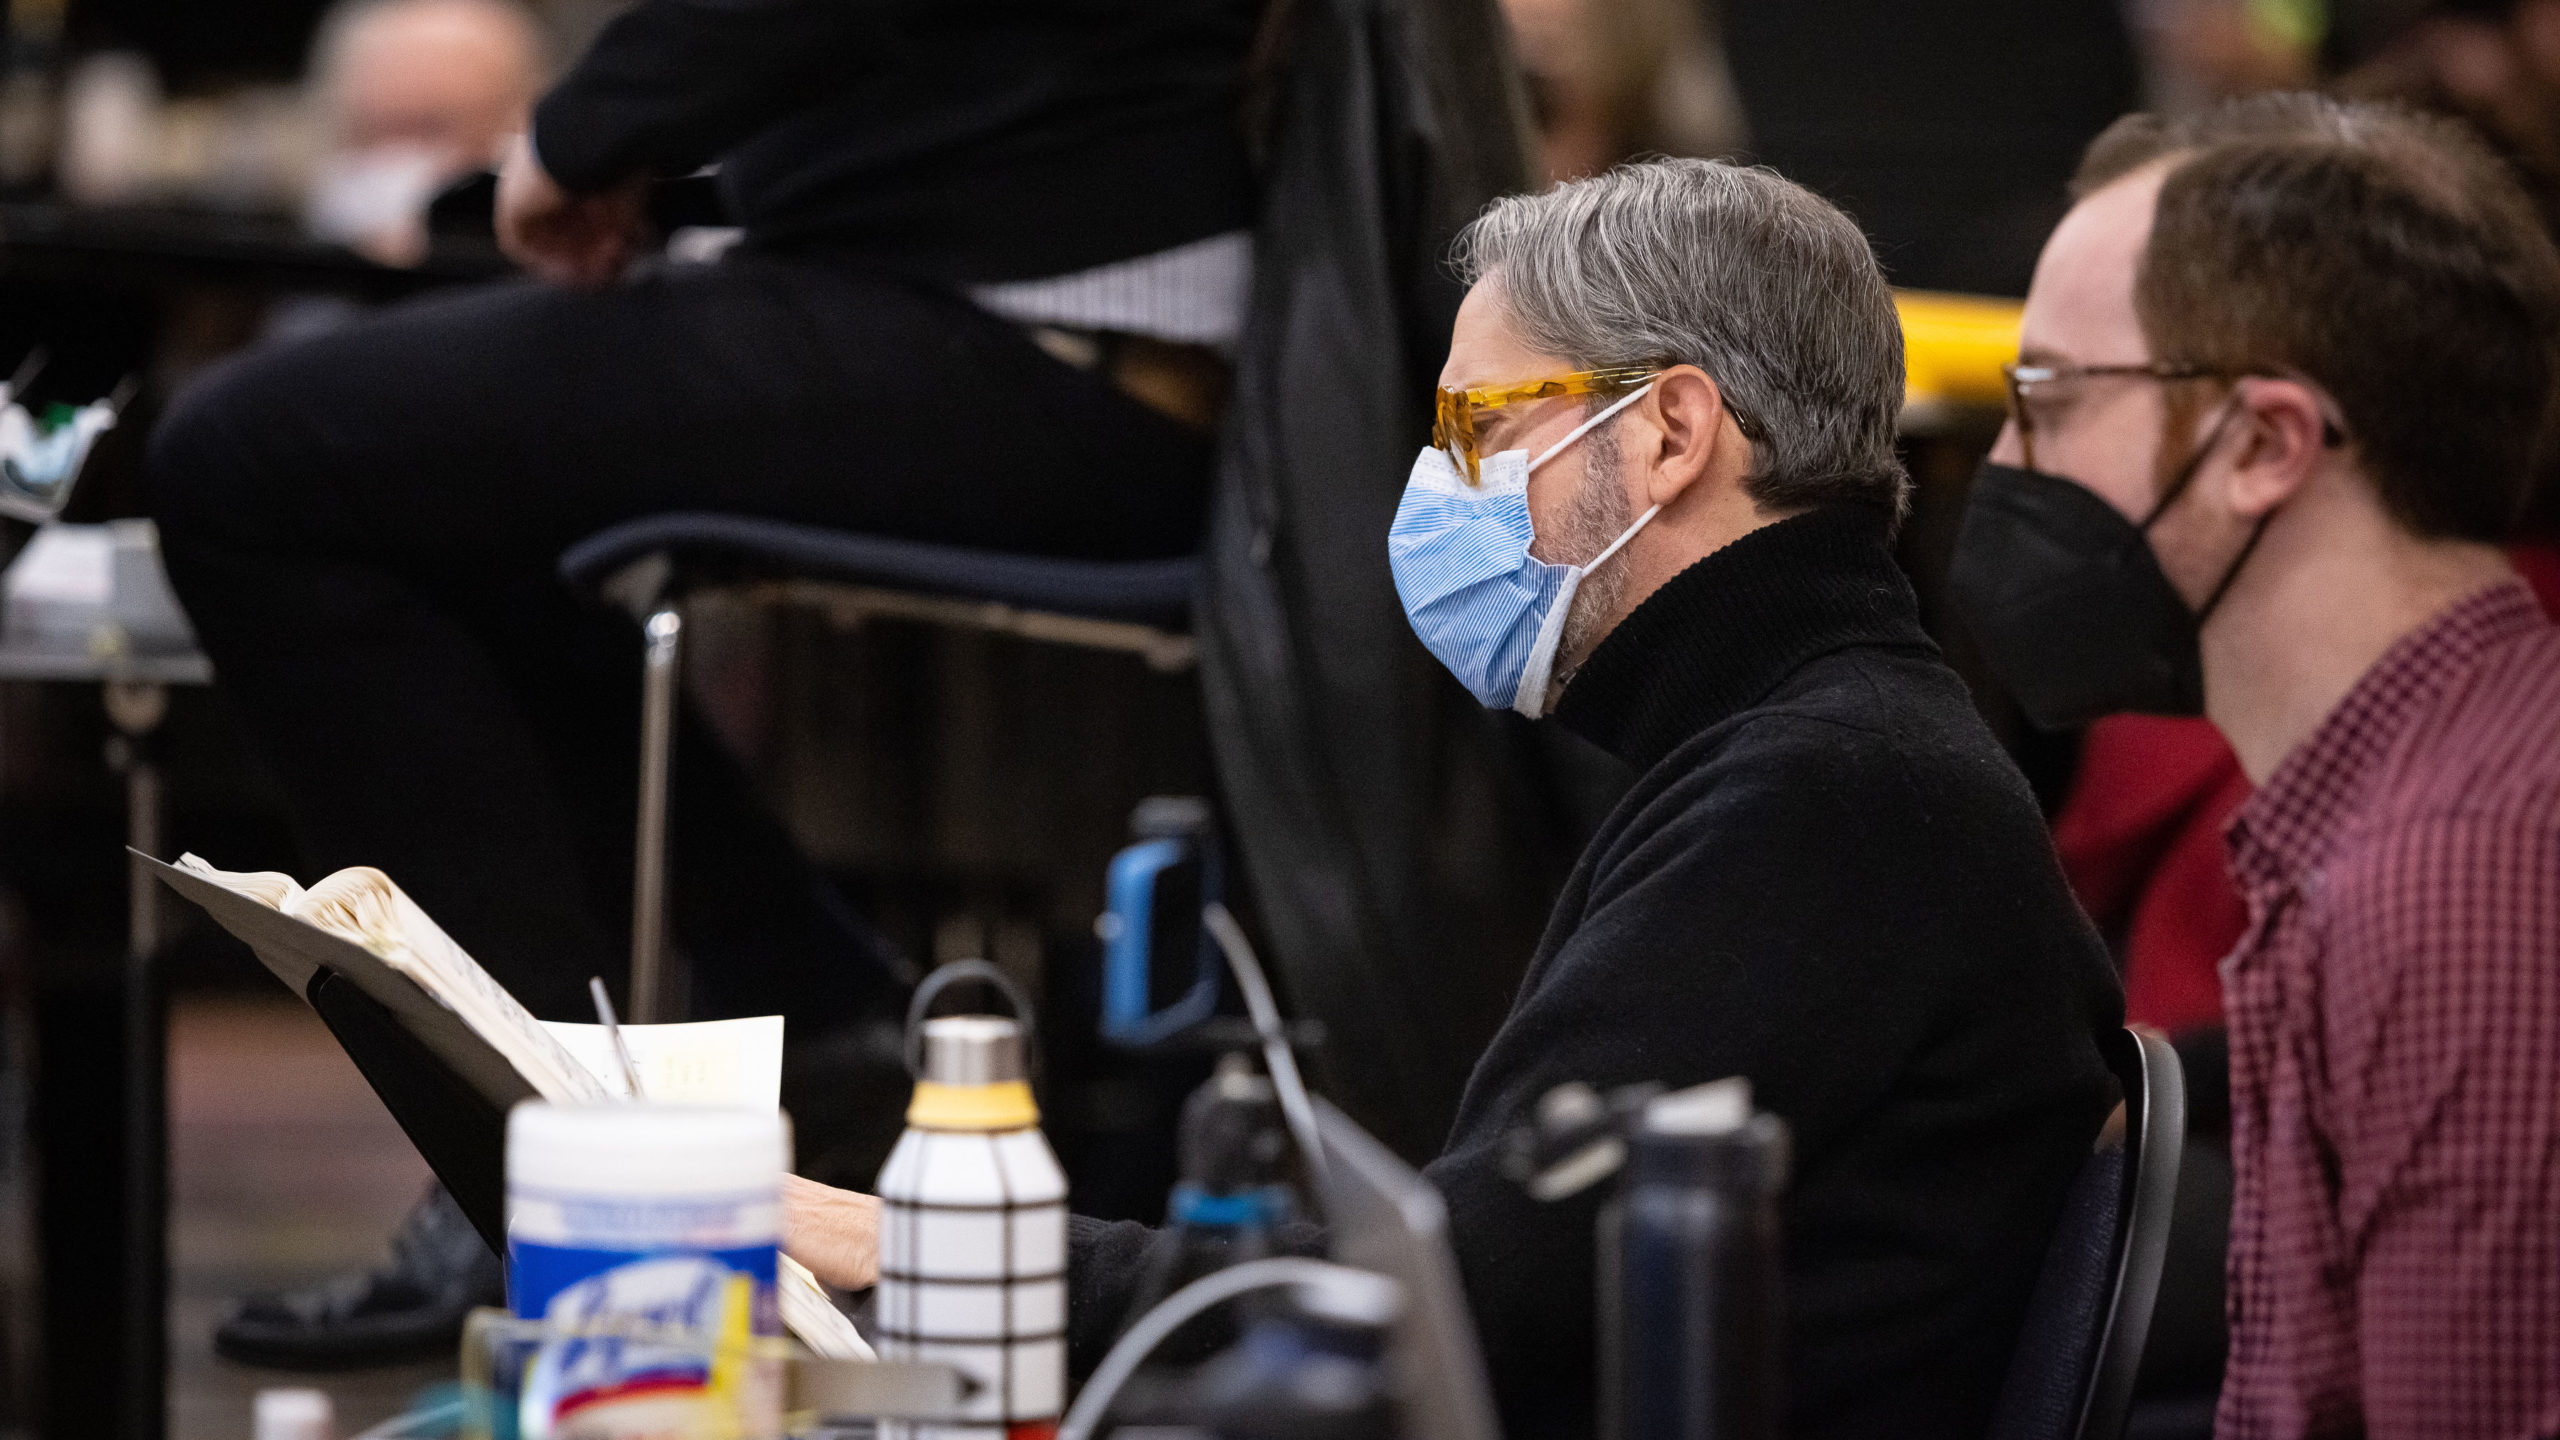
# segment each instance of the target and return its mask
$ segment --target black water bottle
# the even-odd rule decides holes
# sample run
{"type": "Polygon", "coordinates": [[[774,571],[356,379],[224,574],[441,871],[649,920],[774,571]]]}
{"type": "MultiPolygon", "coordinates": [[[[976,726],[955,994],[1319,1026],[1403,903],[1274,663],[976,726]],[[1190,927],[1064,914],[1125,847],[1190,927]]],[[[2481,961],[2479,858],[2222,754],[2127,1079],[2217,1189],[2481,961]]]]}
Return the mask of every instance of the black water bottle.
{"type": "Polygon", "coordinates": [[[1780,1235],[1776,1202],[1790,1167],[1787,1133],[1776,1116],[1751,1113],[1747,1087],[1735,1081],[1659,1097],[1647,1105],[1627,1135],[1628,1156],[1618,1195],[1603,1211],[1599,1222],[1600,1432],[1605,1440],[1775,1440],[1782,1421],[1780,1235]]]}

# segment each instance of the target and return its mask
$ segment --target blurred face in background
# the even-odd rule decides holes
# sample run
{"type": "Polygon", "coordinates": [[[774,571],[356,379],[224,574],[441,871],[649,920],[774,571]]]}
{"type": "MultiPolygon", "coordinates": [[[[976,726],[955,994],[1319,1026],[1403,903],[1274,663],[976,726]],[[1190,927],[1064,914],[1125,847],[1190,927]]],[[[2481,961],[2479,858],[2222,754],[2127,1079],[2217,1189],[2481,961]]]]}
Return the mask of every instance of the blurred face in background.
{"type": "Polygon", "coordinates": [[[2560,164],[2560,0],[2523,0],[2505,17],[2447,15],[2434,17],[2415,27],[2399,48],[2398,63],[2417,72],[2415,89],[2421,96],[2464,113],[2526,165],[2548,177],[2560,164]]]}
{"type": "Polygon", "coordinates": [[[1537,127],[1543,168],[1550,181],[1592,175],[1642,152],[1719,156],[1742,148],[1744,120],[1718,40],[1701,0],[1501,0],[1537,127]]]}
{"type": "Polygon", "coordinates": [[[2305,87],[2316,81],[2322,7],[2317,0],[2133,0],[2126,10],[2151,64],[2155,102],[2172,110],[2205,104],[2218,98],[2305,87]]]}
{"type": "Polygon", "coordinates": [[[530,16],[510,0],[356,0],[327,20],[315,52],[312,82],[323,128],[324,157],[311,199],[308,220],[312,231],[395,263],[413,262],[424,250],[423,209],[436,190],[463,174],[494,166],[505,138],[521,131],[545,76],[541,36],[530,16]]]}
{"type": "Polygon", "coordinates": [[[2505,4],[2473,0],[2438,0],[2437,4],[2390,33],[2337,82],[2337,90],[2354,97],[2398,100],[2423,109],[2453,113],[2472,123],[2517,170],[2549,224],[2560,227],[2560,0],[2518,0],[2505,4]]]}
{"type": "Polygon", "coordinates": [[[502,139],[521,130],[542,79],[541,39],[528,14],[498,0],[373,0],[348,15],[323,39],[317,81],[331,150],[363,151],[392,146],[420,149],[459,169],[492,165],[502,139]]]}

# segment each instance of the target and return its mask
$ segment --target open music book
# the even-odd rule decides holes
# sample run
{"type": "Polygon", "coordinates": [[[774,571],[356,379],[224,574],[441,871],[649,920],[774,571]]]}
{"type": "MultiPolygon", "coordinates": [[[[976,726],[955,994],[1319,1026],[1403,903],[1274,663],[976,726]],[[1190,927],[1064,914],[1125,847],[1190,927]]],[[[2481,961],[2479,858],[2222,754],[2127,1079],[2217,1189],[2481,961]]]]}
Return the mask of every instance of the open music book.
{"type": "MultiPolygon", "coordinates": [[[[282,874],[221,872],[190,853],[173,866],[142,856],[171,888],[199,905],[317,1011],[492,1246],[503,1246],[503,1115],[512,1104],[534,1096],[556,1104],[613,1103],[629,1097],[603,1026],[538,1021],[381,872],[366,866],[340,870],[306,889],[282,874]]],[[[775,1017],[619,1028],[648,1100],[770,1107],[778,1105],[784,1020],[775,1017]]],[[[778,1290],[784,1323],[815,1354],[832,1358],[871,1358],[869,1347],[805,1268],[785,1255],[778,1290]]]]}

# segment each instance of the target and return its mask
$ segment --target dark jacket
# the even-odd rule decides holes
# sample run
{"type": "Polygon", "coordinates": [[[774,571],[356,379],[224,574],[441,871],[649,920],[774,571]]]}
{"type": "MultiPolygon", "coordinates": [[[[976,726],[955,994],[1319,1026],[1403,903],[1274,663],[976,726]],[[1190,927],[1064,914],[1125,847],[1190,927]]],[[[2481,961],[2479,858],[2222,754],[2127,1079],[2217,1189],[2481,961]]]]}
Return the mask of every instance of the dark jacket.
{"type": "MultiPolygon", "coordinates": [[[[1508,1435],[1548,1440],[1589,1434],[1594,1412],[1594,1222],[1605,1188],[1553,1206],[1533,1202],[1501,1171],[1501,1139],[1554,1084],[1693,1083],[1740,1073],[1793,1132],[1797,1171],[1784,1203],[1789,1433],[1801,1436],[1979,1436],[1985,1430],[2067,1182],[2088,1151],[2113,1097],[2097,1037],[2121,1023],[2121,1002],[2107,954],[2066,890],[2033,798],[1922,631],[1878,512],[1837,507],[1758,530],[1672,579],[1607,638],[1567,688],[1557,718],[1643,771],[1575,867],[1511,1010],[1471,1077],[1447,1151],[1425,1171],[1449,1199],[1452,1235],[1508,1435]]],[[[1088,1364],[1091,1324],[1144,1247],[1136,1227],[1077,1226],[1074,1326],[1088,1364]]]]}
{"type": "Polygon", "coordinates": [[[643,0],[613,21],[534,113],[533,140],[547,170],[570,189],[597,189],[638,174],[682,175],[718,159],[727,206],[757,244],[826,246],[909,273],[965,282],[1039,278],[1149,253],[1250,224],[1254,205],[1238,108],[1259,0],[643,0]]]}
{"type": "Polygon", "coordinates": [[[1294,11],[1284,82],[1271,109],[1253,302],[1213,494],[1198,619],[1202,695],[1220,791],[1268,960],[1294,1002],[1329,1038],[1315,1061],[1330,1099],[1416,1164],[1439,1151],[1470,1069],[1492,1034],[1579,846],[1626,778],[1622,768],[1553,728],[1486,711],[1416,642],[1394,589],[1383,541],[1416,452],[1429,441],[1433,390],[1463,290],[1448,262],[1452,235],[1493,197],[1528,184],[1518,79],[1493,0],[1273,0],[1294,11]]]}

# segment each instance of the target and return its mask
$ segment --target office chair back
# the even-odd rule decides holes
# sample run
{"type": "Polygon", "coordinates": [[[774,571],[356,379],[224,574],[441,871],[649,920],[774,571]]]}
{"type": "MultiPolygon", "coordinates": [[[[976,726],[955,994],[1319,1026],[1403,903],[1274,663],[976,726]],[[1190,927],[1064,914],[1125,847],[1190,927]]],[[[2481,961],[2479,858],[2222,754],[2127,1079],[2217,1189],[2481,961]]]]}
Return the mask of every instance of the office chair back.
{"type": "Polygon", "coordinates": [[[2174,1050],[2157,1036],[2126,1029],[2107,1038],[2107,1060],[2123,1085],[2125,1113],[2121,1136],[2105,1136],[2072,1180],[2032,1298],[1990,1432],[1992,1440],[2119,1440],[2163,1268],[2186,1122],[2183,1074],[2174,1050]]]}

